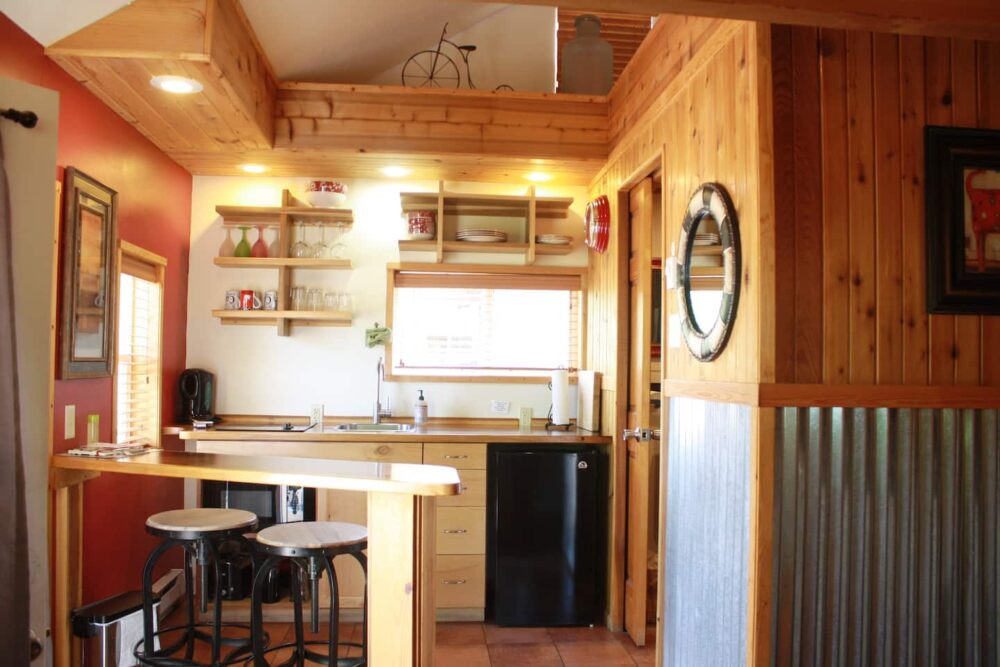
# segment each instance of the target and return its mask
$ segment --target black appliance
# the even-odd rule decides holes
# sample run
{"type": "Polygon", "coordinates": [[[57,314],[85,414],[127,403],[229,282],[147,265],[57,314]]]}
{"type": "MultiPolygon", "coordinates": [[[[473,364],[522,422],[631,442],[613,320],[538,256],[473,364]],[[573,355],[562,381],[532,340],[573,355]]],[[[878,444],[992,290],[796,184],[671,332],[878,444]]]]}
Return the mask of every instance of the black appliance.
{"type": "Polygon", "coordinates": [[[316,517],[316,490],[299,486],[274,485],[204,480],[202,484],[202,507],[213,507],[249,510],[258,516],[258,530],[280,523],[286,523],[298,521],[314,521],[316,517]]]}
{"type": "Polygon", "coordinates": [[[600,624],[604,613],[604,584],[606,564],[606,469],[603,452],[596,446],[508,445],[489,445],[488,452],[487,616],[497,624],[503,626],[566,626],[600,624]]]}
{"type": "MultiPolygon", "coordinates": [[[[219,550],[219,574],[222,584],[221,597],[226,600],[242,600],[250,597],[252,590],[253,565],[252,558],[242,543],[233,541],[225,543],[219,550]]],[[[270,569],[263,587],[263,602],[269,604],[279,601],[288,588],[290,580],[289,567],[279,567],[270,569]]],[[[214,568],[209,567],[208,572],[207,592],[210,597],[215,593],[214,568]]]]}
{"type": "Polygon", "coordinates": [[[215,379],[213,374],[202,369],[187,369],[179,376],[178,387],[179,396],[177,417],[179,423],[191,423],[193,419],[204,420],[215,420],[214,409],[215,379]]]}

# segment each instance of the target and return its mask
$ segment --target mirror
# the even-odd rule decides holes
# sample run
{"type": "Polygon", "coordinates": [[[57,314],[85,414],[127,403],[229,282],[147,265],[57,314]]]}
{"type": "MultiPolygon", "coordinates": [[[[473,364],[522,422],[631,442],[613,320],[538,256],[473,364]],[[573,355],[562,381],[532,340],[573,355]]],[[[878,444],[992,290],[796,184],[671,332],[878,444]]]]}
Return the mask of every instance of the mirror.
{"type": "Polygon", "coordinates": [[[687,346],[696,359],[707,362],[719,356],[728,340],[735,317],[740,285],[741,260],[737,220],[731,199],[720,184],[707,183],[700,186],[690,198],[680,236],[678,263],[679,270],[678,303],[681,316],[681,331],[687,346]]]}
{"type": "Polygon", "coordinates": [[[108,376],[112,373],[115,312],[114,279],[116,275],[116,213],[117,193],[74,168],[67,168],[65,172],[62,243],[62,292],[61,379],[69,379],[108,376]]]}

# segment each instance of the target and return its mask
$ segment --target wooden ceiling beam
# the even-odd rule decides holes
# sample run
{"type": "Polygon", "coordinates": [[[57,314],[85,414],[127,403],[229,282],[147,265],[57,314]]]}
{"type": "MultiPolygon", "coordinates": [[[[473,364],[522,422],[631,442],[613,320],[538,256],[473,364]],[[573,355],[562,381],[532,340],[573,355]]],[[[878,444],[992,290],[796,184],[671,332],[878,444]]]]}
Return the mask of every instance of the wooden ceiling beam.
{"type": "MultiPolygon", "coordinates": [[[[516,4],[557,6],[562,10],[585,11],[598,13],[613,12],[656,15],[663,14],[676,14],[788,24],[909,34],[968,38],[992,41],[1000,39],[1000,3],[995,0],[671,0],[508,0],[516,4]]],[[[493,0],[469,0],[477,2],[487,2],[493,0]]]]}

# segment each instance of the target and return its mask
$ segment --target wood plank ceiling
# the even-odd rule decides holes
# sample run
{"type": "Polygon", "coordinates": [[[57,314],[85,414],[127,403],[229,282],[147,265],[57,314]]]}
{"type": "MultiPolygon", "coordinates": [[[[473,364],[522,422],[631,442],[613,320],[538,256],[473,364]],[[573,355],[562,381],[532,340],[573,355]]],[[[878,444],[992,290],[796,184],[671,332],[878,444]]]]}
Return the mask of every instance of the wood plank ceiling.
{"type": "MultiPolygon", "coordinates": [[[[652,16],[643,15],[603,12],[591,12],[559,8],[558,15],[557,46],[560,55],[564,44],[575,38],[575,22],[578,17],[584,15],[595,15],[601,20],[601,37],[613,47],[614,61],[614,80],[616,81],[650,30],[652,16]]],[[[557,68],[557,77],[561,77],[561,58],[557,68]]]]}

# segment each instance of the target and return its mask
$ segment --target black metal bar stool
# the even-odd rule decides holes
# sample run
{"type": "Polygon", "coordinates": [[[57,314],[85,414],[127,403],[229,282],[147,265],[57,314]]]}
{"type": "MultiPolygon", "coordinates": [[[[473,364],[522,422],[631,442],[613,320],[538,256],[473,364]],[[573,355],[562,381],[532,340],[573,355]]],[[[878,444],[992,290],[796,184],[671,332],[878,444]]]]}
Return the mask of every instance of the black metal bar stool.
{"type": "Polygon", "coordinates": [[[195,641],[202,641],[211,645],[211,666],[230,665],[245,659],[253,648],[247,624],[221,623],[222,586],[220,577],[219,550],[226,542],[239,542],[256,559],[252,544],[243,534],[256,528],[258,520],[254,513],[235,509],[199,508],[163,512],[150,516],[146,522],[146,532],[164,539],[149,555],[144,568],[142,584],[144,639],[135,647],[134,656],[141,664],[159,667],[201,666],[207,664],[194,661],[195,641]],[[152,582],[155,565],[164,554],[177,545],[184,550],[184,572],[188,594],[186,623],[154,631],[152,582]],[[215,585],[213,623],[198,623],[195,613],[193,569],[196,561],[200,567],[201,611],[207,611],[207,591],[208,568],[213,568],[215,585]],[[155,643],[160,636],[183,629],[178,639],[165,648],[155,649],[155,643]],[[222,627],[235,627],[247,630],[248,637],[222,637],[222,627]],[[233,647],[225,657],[221,656],[222,646],[233,647]],[[183,656],[176,655],[183,648],[183,656]]]}
{"type": "Polygon", "coordinates": [[[266,667],[266,654],[283,649],[292,648],[292,656],[280,664],[303,666],[306,660],[337,667],[359,667],[367,664],[367,560],[364,551],[367,547],[367,529],[361,525],[337,522],[297,522],[268,527],[256,535],[256,548],[266,558],[257,570],[252,591],[252,612],[253,664],[257,667],[266,667]],[[285,560],[291,560],[295,641],[267,648],[263,637],[262,596],[268,572],[285,560]],[[363,606],[363,640],[359,642],[339,641],[339,585],[333,563],[334,557],[348,554],[357,560],[365,575],[365,590],[363,606]],[[305,641],[303,628],[302,587],[303,572],[309,576],[311,599],[311,632],[319,632],[319,582],[324,572],[328,577],[331,595],[329,617],[329,633],[327,641],[305,641]],[[339,657],[340,646],[361,648],[361,657],[339,657]],[[327,646],[327,654],[310,651],[307,646],[327,646]]]}

